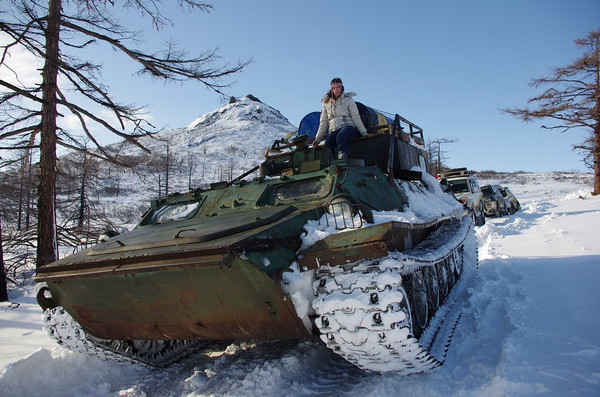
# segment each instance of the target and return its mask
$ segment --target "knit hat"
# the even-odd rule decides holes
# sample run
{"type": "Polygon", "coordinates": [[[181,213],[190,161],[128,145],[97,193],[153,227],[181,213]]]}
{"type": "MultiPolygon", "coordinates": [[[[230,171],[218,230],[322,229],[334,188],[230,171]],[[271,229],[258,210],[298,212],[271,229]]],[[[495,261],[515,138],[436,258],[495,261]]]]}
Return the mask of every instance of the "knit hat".
{"type": "Polygon", "coordinates": [[[330,84],[331,88],[333,88],[337,86],[341,86],[343,90],[343,83],[341,79],[339,78],[335,78],[333,79],[332,79],[330,84]]]}

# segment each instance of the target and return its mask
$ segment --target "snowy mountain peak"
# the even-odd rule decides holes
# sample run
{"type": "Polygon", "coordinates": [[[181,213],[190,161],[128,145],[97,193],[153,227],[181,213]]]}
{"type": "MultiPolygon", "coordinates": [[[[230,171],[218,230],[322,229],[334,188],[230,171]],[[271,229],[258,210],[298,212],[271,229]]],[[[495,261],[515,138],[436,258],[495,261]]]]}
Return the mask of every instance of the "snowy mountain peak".
{"type": "Polygon", "coordinates": [[[248,157],[253,157],[260,161],[264,150],[268,147],[277,139],[281,138],[296,129],[279,111],[260,101],[251,95],[240,98],[232,97],[229,103],[213,111],[200,116],[186,127],[162,131],[150,137],[143,137],[138,141],[153,153],[165,153],[167,144],[171,153],[182,156],[189,152],[201,151],[205,154],[220,151],[224,148],[236,147],[243,148],[248,157]]]}
{"type": "Polygon", "coordinates": [[[215,123],[223,122],[230,123],[234,125],[248,123],[260,123],[276,125],[283,125],[281,126],[289,129],[290,123],[279,111],[263,103],[251,94],[241,98],[231,97],[230,102],[226,105],[212,112],[206,113],[195,120],[186,127],[187,130],[200,130],[215,123]]]}
{"type": "MultiPolygon", "coordinates": [[[[186,127],[162,131],[150,137],[141,137],[138,141],[152,153],[147,163],[138,165],[138,174],[147,175],[150,179],[169,169],[169,190],[186,191],[188,187],[204,185],[214,182],[228,180],[253,168],[264,160],[265,149],[271,146],[275,140],[281,139],[296,129],[280,112],[251,95],[239,98],[231,98],[229,103],[213,111],[200,116],[186,127]],[[157,170],[157,166],[151,163],[168,164],[157,170]]],[[[132,145],[128,145],[120,152],[137,158],[141,150],[132,145]]],[[[145,196],[154,196],[149,190],[145,196]]],[[[132,178],[132,185],[136,184],[132,178]]]]}

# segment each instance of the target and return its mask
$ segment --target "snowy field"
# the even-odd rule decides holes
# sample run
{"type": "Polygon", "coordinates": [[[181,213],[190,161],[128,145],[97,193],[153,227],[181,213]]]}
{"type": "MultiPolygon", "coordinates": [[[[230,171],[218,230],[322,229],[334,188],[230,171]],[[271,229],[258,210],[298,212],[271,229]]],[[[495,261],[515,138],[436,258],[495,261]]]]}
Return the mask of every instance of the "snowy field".
{"type": "Polygon", "coordinates": [[[392,374],[378,375],[363,373],[340,359],[316,341],[246,343],[216,346],[163,370],[156,370],[108,362],[63,350],[52,342],[41,328],[41,310],[35,302],[35,286],[9,291],[10,302],[0,303],[0,396],[190,396],[215,395],[250,396],[359,395],[372,396],[566,396],[600,396],[600,237],[600,197],[590,197],[590,177],[582,184],[580,178],[557,181],[551,174],[529,174],[525,177],[496,181],[480,180],[481,184],[497,181],[510,188],[521,202],[522,211],[500,218],[488,218],[486,225],[478,228],[480,269],[463,275],[465,310],[457,327],[444,365],[428,374],[404,377],[392,374]]]}

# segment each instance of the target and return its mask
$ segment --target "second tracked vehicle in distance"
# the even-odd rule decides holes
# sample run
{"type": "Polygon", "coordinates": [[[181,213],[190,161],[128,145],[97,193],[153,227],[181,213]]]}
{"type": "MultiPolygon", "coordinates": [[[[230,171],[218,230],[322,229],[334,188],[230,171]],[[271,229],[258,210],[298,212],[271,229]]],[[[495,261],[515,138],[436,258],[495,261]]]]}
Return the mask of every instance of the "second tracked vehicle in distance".
{"type": "Polygon", "coordinates": [[[36,281],[45,284],[38,294],[38,301],[45,311],[45,325],[52,338],[72,349],[124,361],[137,361],[156,366],[166,365],[193,351],[199,342],[218,340],[293,339],[319,337],[335,352],[366,371],[409,373],[426,372],[442,363],[448,339],[461,314],[453,308],[452,290],[467,267],[477,262],[472,220],[453,197],[443,192],[438,182],[428,174],[421,128],[398,115],[391,119],[361,104],[361,115],[366,126],[376,135],[351,141],[348,159],[334,161],[325,148],[306,145],[315,135],[301,126],[295,137],[277,141],[268,149],[258,177],[244,179],[258,170],[252,170],[232,181],[153,201],[137,227],[128,232],[107,237],[94,246],[37,269],[36,281]]]}

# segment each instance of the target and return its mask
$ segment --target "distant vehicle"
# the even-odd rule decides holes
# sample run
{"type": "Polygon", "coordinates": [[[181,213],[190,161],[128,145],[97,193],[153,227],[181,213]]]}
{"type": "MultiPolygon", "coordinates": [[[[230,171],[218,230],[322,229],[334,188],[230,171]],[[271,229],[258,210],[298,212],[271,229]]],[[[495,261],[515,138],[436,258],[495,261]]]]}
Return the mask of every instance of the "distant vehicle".
{"type": "Polygon", "coordinates": [[[485,185],[480,188],[484,196],[485,212],[485,216],[493,216],[500,217],[507,213],[506,206],[504,198],[499,189],[499,185],[485,185]]]}
{"type": "Polygon", "coordinates": [[[507,212],[509,214],[515,213],[517,211],[521,208],[520,204],[516,197],[508,187],[504,187],[500,186],[499,189],[500,192],[504,198],[505,203],[507,212]]]}
{"type": "Polygon", "coordinates": [[[484,205],[483,195],[477,180],[467,168],[452,169],[438,175],[441,184],[449,187],[456,199],[463,203],[465,209],[471,212],[476,226],[481,226],[485,224],[484,205]]]}

